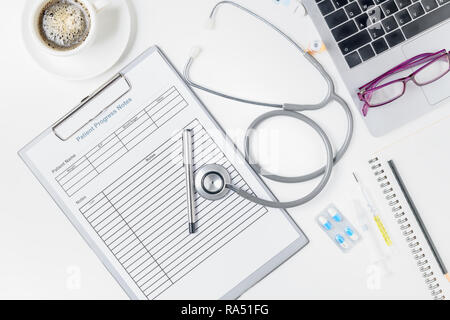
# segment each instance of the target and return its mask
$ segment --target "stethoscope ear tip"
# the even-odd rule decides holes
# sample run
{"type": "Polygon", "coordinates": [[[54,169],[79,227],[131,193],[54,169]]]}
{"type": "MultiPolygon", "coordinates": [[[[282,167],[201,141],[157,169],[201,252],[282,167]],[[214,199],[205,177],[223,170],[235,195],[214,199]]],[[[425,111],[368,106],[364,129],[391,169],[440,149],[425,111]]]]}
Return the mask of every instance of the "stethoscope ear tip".
{"type": "Polygon", "coordinates": [[[304,5],[301,0],[297,0],[298,6],[295,10],[295,13],[300,15],[302,17],[306,17],[308,15],[307,12],[307,11],[304,5]]]}
{"type": "Polygon", "coordinates": [[[205,29],[209,30],[213,30],[215,26],[215,21],[214,17],[210,17],[210,19],[209,17],[205,24],[205,29]]]}
{"type": "Polygon", "coordinates": [[[190,54],[190,58],[194,59],[198,57],[198,56],[201,52],[202,51],[200,46],[195,46],[191,48],[190,54]]]}

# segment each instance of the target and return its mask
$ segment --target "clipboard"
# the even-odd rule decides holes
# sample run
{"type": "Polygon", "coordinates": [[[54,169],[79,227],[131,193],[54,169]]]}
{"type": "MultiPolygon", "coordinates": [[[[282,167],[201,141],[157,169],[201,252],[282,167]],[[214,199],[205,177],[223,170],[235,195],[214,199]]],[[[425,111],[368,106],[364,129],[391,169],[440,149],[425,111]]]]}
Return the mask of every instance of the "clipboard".
{"type": "Polygon", "coordinates": [[[18,152],[21,158],[131,299],[236,299],[308,244],[308,239],[285,210],[265,208],[232,195],[221,201],[208,202],[197,197],[197,208],[200,223],[198,235],[188,237],[175,223],[186,225],[182,218],[187,215],[182,183],[176,178],[183,165],[177,162],[181,128],[191,127],[194,131],[194,153],[198,153],[197,166],[203,161],[221,161],[232,170],[235,181],[250,191],[273,200],[274,196],[258,175],[251,169],[238,149],[159,48],[154,45],[134,60],[106,83],[82,100],[77,106],[18,152]],[[89,120],[67,126],[68,121],[80,120],[81,116],[89,120]],[[124,229],[126,238],[113,228],[124,229]],[[157,219],[162,221],[158,226],[157,219]]]}

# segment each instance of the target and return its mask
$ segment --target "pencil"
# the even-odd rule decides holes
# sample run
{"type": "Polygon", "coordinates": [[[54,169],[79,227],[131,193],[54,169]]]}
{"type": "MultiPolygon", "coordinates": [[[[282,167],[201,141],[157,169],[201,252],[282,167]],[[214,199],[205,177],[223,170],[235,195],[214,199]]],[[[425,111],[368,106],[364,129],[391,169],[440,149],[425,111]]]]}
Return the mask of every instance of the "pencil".
{"type": "Polygon", "coordinates": [[[420,228],[424,234],[425,238],[429,245],[435,258],[437,261],[442,272],[448,281],[450,282],[450,276],[446,267],[427,229],[410,194],[407,189],[405,184],[401,177],[393,160],[389,160],[388,164],[393,173],[393,174],[399,185],[418,223],[420,228]]]}

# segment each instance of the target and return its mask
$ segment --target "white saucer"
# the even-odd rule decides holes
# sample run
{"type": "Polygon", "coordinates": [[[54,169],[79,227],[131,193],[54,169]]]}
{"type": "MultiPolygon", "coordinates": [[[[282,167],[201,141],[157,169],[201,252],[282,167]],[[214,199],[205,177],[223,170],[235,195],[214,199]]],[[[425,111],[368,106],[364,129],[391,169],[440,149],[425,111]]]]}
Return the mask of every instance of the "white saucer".
{"type": "Polygon", "coordinates": [[[68,56],[64,57],[51,55],[42,50],[31,36],[29,28],[29,23],[33,9],[32,1],[26,1],[22,17],[22,33],[24,44],[32,58],[46,71],[59,76],[65,79],[74,80],[82,80],[95,77],[109,70],[120,58],[127,47],[130,38],[131,30],[131,20],[130,9],[126,0],[110,0],[111,4],[104,8],[98,15],[98,33],[92,44],[79,53],[72,56],[68,56]]]}

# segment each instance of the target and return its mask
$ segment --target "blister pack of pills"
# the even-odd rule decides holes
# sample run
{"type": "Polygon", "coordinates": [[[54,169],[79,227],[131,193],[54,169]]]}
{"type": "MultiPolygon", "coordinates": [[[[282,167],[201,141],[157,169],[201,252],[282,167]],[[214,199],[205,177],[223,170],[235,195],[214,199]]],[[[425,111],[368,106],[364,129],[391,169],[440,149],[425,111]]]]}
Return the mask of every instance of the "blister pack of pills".
{"type": "Polygon", "coordinates": [[[329,237],[343,252],[347,252],[351,250],[361,239],[361,235],[359,233],[343,214],[340,212],[336,206],[332,204],[322,211],[316,218],[316,220],[320,227],[329,237]]]}

